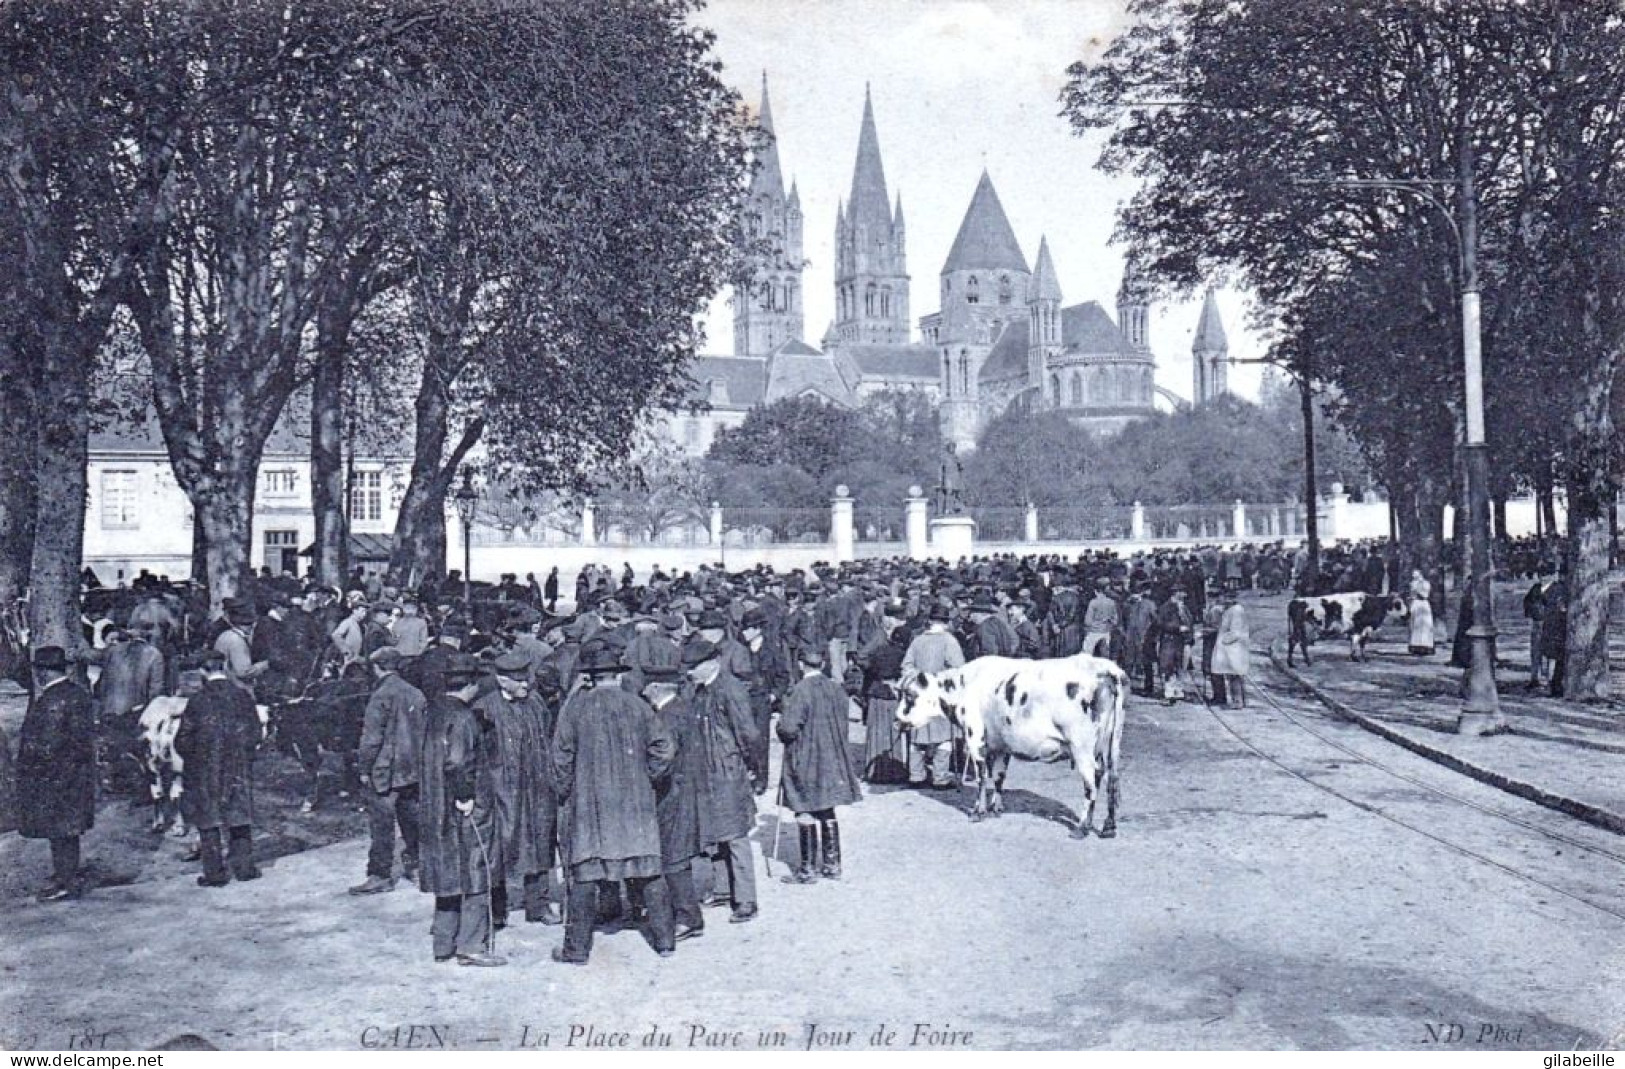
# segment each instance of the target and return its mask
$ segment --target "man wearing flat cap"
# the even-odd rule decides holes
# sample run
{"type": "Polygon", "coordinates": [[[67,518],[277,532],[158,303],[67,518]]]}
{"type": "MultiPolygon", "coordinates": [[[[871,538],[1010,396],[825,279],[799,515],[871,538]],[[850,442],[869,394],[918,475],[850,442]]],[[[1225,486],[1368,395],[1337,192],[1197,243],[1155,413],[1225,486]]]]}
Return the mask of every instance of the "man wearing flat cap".
{"type": "MultiPolygon", "coordinates": [[[[960,644],[949,630],[950,614],[940,602],[929,608],[927,628],[910,643],[904,655],[901,667],[901,680],[904,687],[915,685],[920,677],[963,666],[965,658],[960,644]]],[[[913,729],[909,754],[910,785],[918,787],[930,786],[936,789],[952,789],[956,786],[950,764],[954,730],[945,718],[933,718],[924,727],[913,729]]]]}
{"type": "Polygon", "coordinates": [[[601,887],[623,881],[646,908],[649,942],[664,957],[673,953],[675,938],[672,904],[662,873],[662,855],[654,785],[669,775],[676,744],[664,723],[643,699],[618,686],[624,667],[619,650],[598,641],[583,647],[577,669],[592,681],[570,697],[560,711],[552,743],[553,782],[562,806],[560,824],[567,880],[567,910],[564,943],[551,953],[554,960],[564,964],[585,965],[590,955],[601,887]]]}
{"type": "Polygon", "coordinates": [[[92,700],[87,690],[69,678],[66,654],[60,646],[40,646],[31,656],[37,686],[21,724],[16,772],[18,787],[16,803],[20,835],[24,838],[49,840],[52,863],[52,880],[36,895],[41,902],[75,899],[83,892],[78,873],[80,861],[80,836],[94,825],[96,778],[92,700]]]}
{"type": "Polygon", "coordinates": [[[680,653],[678,645],[664,633],[660,621],[651,614],[640,614],[632,620],[634,634],[625,651],[624,660],[629,669],[641,671],[656,667],[665,668],[678,668],[680,664],[680,653]]]}
{"type": "Polygon", "coordinates": [[[398,649],[385,645],[368,658],[377,683],[366,705],[357,757],[368,812],[370,844],[365,882],[349,889],[351,894],[362,895],[394,890],[395,833],[398,825],[403,844],[402,867],[408,880],[416,877],[419,860],[419,809],[420,741],[424,735],[427,701],[423,693],[399,674],[402,657],[398,649]]]}
{"type": "Polygon", "coordinates": [[[475,701],[475,709],[489,726],[495,750],[493,766],[497,825],[504,872],[493,892],[493,915],[498,928],[504,926],[512,892],[521,893],[526,922],[557,924],[560,919],[548,900],[548,875],[553,865],[557,820],[557,804],[551,776],[550,742],[554,720],[545,702],[531,689],[532,664],[519,650],[509,650],[494,658],[495,685],[475,701]]]}
{"type": "Polygon", "coordinates": [[[715,864],[709,887],[702,868],[701,892],[707,892],[726,875],[732,923],[746,923],[759,913],[749,832],[754,828],[756,810],[754,795],[766,790],[766,769],[751,768],[751,755],[758,752],[755,720],[742,684],[723,673],[719,648],[700,639],[684,646],[683,663],[690,682],[684,695],[697,717],[699,742],[706,754],[706,777],[699,787],[703,841],[715,864]]]}
{"type": "Polygon", "coordinates": [[[254,859],[252,835],[254,816],[252,761],[262,737],[262,727],[251,693],[230,679],[225,655],[213,650],[203,658],[204,684],[187,702],[174,738],[174,752],[185,765],[185,789],[181,796],[181,809],[189,824],[199,832],[203,871],[197,881],[200,886],[220,888],[234,879],[247,882],[261,875],[254,859]]]}
{"type": "Polygon", "coordinates": [[[431,931],[435,961],[482,967],[504,966],[507,961],[491,952],[490,890],[500,874],[493,777],[481,723],[471,706],[479,691],[479,667],[474,658],[459,652],[447,655],[438,676],[445,691],[429,700],[419,771],[421,823],[419,885],[423,892],[435,895],[435,911],[431,931]]]}

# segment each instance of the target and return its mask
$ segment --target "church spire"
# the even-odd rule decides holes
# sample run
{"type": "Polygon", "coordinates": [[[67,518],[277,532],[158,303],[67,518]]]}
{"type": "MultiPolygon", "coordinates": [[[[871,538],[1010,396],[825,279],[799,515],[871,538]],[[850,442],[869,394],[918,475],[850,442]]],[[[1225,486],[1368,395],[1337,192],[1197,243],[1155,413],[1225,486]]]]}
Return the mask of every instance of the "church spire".
{"type": "Polygon", "coordinates": [[[1193,353],[1227,354],[1228,350],[1227,338],[1217,304],[1214,287],[1207,287],[1193,346],[1193,353]]]}
{"type": "Polygon", "coordinates": [[[1047,237],[1041,237],[1037,261],[1030,283],[1029,301],[1051,301],[1058,302],[1062,300],[1062,292],[1059,286],[1057,275],[1047,243],[1047,237]]]}
{"type": "Polygon", "coordinates": [[[1210,286],[1206,291],[1198,325],[1192,347],[1193,365],[1193,403],[1198,405],[1210,402],[1227,392],[1228,344],[1218,308],[1214,289],[1210,286]]]}
{"type": "Polygon", "coordinates": [[[890,230],[891,212],[870,92],[866,84],[864,109],[860,131],[860,137],[848,206],[848,222],[858,228],[869,227],[875,236],[890,230]]]}
{"type": "Polygon", "coordinates": [[[766,142],[759,155],[759,167],[752,179],[751,191],[753,195],[766,194],[776,197],[784,197],[784,186],[776,138],[772,118],[766,70],[762,76],[762,91],[759,115],[759,124],[767,136],[766,142]]]}
{"type": "Polygon", "coordinates": [[[1007,269],[1027,273],[1028,266],[988,172],[984,169],[942,270],[943,275],[958,271],[1007,269]]]}

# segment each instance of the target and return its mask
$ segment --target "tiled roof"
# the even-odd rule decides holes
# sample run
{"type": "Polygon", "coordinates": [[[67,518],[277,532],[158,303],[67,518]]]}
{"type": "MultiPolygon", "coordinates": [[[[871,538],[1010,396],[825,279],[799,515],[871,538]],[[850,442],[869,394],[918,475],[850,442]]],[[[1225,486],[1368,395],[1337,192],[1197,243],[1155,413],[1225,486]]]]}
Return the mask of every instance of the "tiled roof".
{"type": "Polygon", "coordinates": [[[709,402],[713,407],[748,408],[762,401],[766,392],[767,366],[765,359],[751,357],[699,356],[688,371],[693,385],[687,397],[690,402],[709,402]],[[717,382],[720,388],[715,391],[707,388],[707,382],[717,382]]]}
{"type": "Polygon", "coordinates": [[[928,346],[912,345],[855,345],[842,347],[841,352],[850,355],[860,374],[865,377],[892,379],[910,378],[935,381],[939,374],[936,350],[928,346]]]}
{"type": "Polygon", "coordinates": [[[1026,376],[1029,351],[1030,324],[1028,319],[1019,319],[1009,323],[999,335],[978,374],[979,381],[991,382],[1026,376]]]}
{"type": "Polygon", "coordinates": [[[1098,302],[1091,301],[1062,309],[1062,343],[1067,349],[1086,354],[1111,354],[1134,355],[1118,326],[1098,302]]]}
{"type": "Polygon", "coordinates": [[[1011,270],[1028,273],[1027,263],[988,174],[984,170],[942,270],[944,274],[962,270],[1011,270]]]}
{"type": "MultiPolygon", "coordinates": [[[[91,455],[113,453],[168,455],[155,409],[148,409],[142,418],[135,420],[117,420],[92,429],[89,439],[91,455]]],[[[308,394],[296,394],[288,402],[268,438],[263,451],[264,456],[308,456],[310,451],[310,412],[308,394]]],[[[409,428],[397,428],[395,433],[372,431],[380,440],[359,442],[358,447],[368,458],[395,457],[411,457],[412,449],[409,428]]]]}
{"type": "Polygon", "coordinates": [[[850,406],[854,403],[853,386],[842,373],[835,359],[793,341],[778,348],[766,359],[767,377],[763,400],[768,403],[813,391],[836,403],[850,406]]]}

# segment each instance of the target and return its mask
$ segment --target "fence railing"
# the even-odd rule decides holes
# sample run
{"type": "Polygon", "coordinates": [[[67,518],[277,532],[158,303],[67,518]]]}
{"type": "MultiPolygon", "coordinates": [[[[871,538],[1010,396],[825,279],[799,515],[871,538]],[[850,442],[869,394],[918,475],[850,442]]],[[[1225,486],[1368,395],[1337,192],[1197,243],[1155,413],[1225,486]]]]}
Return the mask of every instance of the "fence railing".
{"type": "Polygon", "coordinates": [[[1128,506],[1105,506],[1101,507],[1056,508],[1040,509],[1038,515],[1039,539],[1045,541],[1126,541],[1133,537],[1133,508],[1128,506]]]}
{"type": "Polygon", "coordinates": [[[725,544],[814,544],[829,542],[832,512],[828,509],[809,509],[731,508],[723,510],[723,528],[725,544]]]}

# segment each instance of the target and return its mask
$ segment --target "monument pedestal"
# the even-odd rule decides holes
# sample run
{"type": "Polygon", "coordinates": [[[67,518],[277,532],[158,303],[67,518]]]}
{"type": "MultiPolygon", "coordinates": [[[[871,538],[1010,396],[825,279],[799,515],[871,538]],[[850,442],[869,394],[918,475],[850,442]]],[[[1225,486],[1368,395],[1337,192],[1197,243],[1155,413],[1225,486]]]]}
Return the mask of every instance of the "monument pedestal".
{"type": "Polygon", "coordinates": [[[976,522],[969,516],[958,515],[935,518],[930,521],[931,555],[954,563],[961,558],[971,558],[974,554],[976,522]]]}

